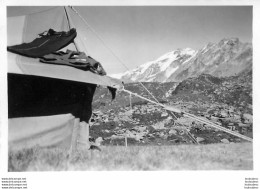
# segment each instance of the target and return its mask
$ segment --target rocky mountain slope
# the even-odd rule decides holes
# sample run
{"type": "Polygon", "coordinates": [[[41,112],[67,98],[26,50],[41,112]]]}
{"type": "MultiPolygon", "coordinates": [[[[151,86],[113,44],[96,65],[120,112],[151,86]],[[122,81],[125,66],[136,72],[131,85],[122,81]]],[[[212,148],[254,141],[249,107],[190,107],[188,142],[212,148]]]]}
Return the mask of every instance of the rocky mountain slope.
{"type": "Polygon", "coordinates": [[[134,82],[138,81],[151,82],[179,82],[184,80],[190,77],[194,77],[203,74],[208,74],[219,77],[234,76],[244,71],[250,71],[252,68],[252,43],[243,43],[237,38],[230,38],[228,39],[224,39],[217,43],[210,43],[205,46],[201,49],[197,51],[193,50],[189,48],[183,49],[178,49],[174,51],[168,53],[162,56],[156,60],[144,64],[140,66],[135,69],[124,73],[111,75],[114,77],[122,80],[126,82],[134,82]]]}
{"type": "MultiPolygon", "coordinates": [[[[181,82],[167,82],[163,83],[153,82],[149,82],[143,83],[146,88],[162,103],[175,102],[180,102],[191,101],[195,103],[201,101],[209,103],[220,103],[229,104],[236,107],[246,108],[252,106],[252,70],[250,71],[245,71],[235,76],[223,77],[219,78],[208,74],[202,74],[198,76],[186,79],[181,82]]],[[[114,101],[111,101],[111,97],[109,91],[105,88],[100,86],[96,91],[94,98],[93,105],[96,108],[116,108],[124,106],[129,106],[130,102],[129,98],[129,94],[118,90],[116,98],[114,101]]],[[[142,96],[154,100],[143,87],[138,83],[129,83],[125,85],[125,89],[129,90],[142,96]]],[[[138,97],[132,96],[131,101],[133,105],[137,104],[141,104],[148,103],[138,97]]]]}
{"type": "MultiPolygon", "coordinates": [[[[102,145],[124,145],[127,136],[129,145],[169,145],[183,143],[219,143],[240,142],[240,139],[223,132],[206,126],[195,121],[177,114],[174,116],[169,112],[160,107],[144,101],[136,97],[131,96],[131,107],[129,95],[125,92],[119,91],[115,100],[111,102],[111,96],[106,88],[100,87],[96,90],[93,103],[93,116],[91,120],[90,134],[93,138],[93,140],[102,138],[102,145]]],[[[162,103],[176,107],[185,111],[207,119],[220,125],[248,136],[252,138],[252,126],[253,122],[252,117],[253,113],[252,106],[252,71],[244,71],[235,76],[223,77],[219,78],[208,74],[204,74],[194,77],[186,79],[179,83],[173,82],[162,83],[150,82],[144,84],[158,100],[162,103]]],[[[130,83],[125,85],[126,89],[152,99],[144,89],[137,83],[130,83]]]]}

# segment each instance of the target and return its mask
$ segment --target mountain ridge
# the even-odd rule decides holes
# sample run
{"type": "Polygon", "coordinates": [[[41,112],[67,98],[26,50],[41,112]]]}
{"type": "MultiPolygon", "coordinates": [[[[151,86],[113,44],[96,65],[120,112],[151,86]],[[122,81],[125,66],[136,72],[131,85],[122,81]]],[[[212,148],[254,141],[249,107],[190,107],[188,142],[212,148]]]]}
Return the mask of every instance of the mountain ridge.
{"type": "Polygon", "coordinates": [[[247,42],[243,43],[237,38],[225,38],[217,43],[209,43],[197,51],[190,48],[178,49],[167,53],[161,56],[157,59],[146,63],[141,65],[134,69],[123,73],[110,75],[127,83],[140,81],[145,82],[180,82],[190,77],[195,77],[201,74],[209,74],[214,76],[219,77],[233,76],[242,72],[246,70],[248,71],[252,70],[252,44],[247,42]]]}

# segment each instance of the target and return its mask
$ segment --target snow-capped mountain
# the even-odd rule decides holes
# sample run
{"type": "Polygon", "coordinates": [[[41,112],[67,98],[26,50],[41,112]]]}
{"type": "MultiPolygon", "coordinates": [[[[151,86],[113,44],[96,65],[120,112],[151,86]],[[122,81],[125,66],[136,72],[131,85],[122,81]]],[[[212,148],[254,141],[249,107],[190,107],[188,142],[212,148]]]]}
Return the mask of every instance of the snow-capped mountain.
{"type": "Polygon", "coordinates": [[[250,71],[252,68],[252,43],[244,43],[240,42],[238,38],[230,38],[228,39],[224,39],[217,43],[210,43],[205,46],[201,49],[197,51],[193,50],[189,48],[174,50],[176,51],[169,52],[160,57],[156,60],[145,63],[134,69],[123,73],[111,75],[113,77],[117,78],[126,82],[134,82],[138,81],[149,82],[160,82],[181,81],[187,78],[197,76],[203,73],[206,74],[210,74],[218,77],[235,75],[241,72],[246,70],[250,71]]]}

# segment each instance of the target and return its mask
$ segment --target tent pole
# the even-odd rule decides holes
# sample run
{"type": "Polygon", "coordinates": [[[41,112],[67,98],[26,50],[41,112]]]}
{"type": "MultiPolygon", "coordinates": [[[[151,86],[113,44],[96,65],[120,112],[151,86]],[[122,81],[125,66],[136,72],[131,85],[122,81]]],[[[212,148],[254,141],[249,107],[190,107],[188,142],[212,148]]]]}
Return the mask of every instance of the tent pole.
{"type": "MultiPolygon", "coordinates": [[[[65,6],[64,5],[64,9],[67,21],[69,30],[71,29],[71,27],[69,17],[65,6]]],[[[77,52],[79,52],[78,46],[77,45],[73,39],[73,42],[77,52]]]]}

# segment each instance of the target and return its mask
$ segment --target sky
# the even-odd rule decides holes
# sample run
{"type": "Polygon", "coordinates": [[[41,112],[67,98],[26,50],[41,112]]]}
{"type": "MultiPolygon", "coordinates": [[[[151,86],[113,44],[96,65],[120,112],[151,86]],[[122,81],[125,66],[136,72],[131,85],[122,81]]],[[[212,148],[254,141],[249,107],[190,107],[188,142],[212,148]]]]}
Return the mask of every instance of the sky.
{"type": "MultiPolygon", "coordinates": [[[[87,22],[89,26],[85,25],[84,41],[87,53],[97,60],[101,62],[108,74],[120,73],[136,67],[149,61],[155,60],[166,53],[181,48],[191,48],[195,50],[202,49],[208,42],[219,42],[222,38],[237,37],[243,42],[252,42],[252,6],[82,6],[74,7],[77,11],[87,22]],[[91,32],[90,26],[96,33],[91,32]],[[101,36],[102,40],[96,36],[101,36]],[[114,54],[119,58],[115,58],[114,54]],[[111,54],[110,50],[114,51],[111,54]]],[[[9,10],[7,14],[13,14],[9,10]]],[[[81,21],[82,26],[86,24],[81,21]]]]}
{"type": "MultiPolygon", "coordinates": [[[[197,50],[201,48],[209,42],[217,42],[224,38],[237,37],[243,42],[252,42],[252,6],[192,6],[188,7],[178,6],[135,6],[117,7],[74,7],[87,21],[103,39],[106,43],[120,59],[124,63],[128,69],[132,69],[144,63],[157,59],[162,55],[178,48],[191,48],[197,50]]],[[[109,66],[105,66],[108,73],[120,73],[128,70],[118,61],[112,58],[110,53],[108,52],[104,59],[109,62],[109,66]]]]}

